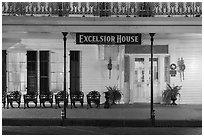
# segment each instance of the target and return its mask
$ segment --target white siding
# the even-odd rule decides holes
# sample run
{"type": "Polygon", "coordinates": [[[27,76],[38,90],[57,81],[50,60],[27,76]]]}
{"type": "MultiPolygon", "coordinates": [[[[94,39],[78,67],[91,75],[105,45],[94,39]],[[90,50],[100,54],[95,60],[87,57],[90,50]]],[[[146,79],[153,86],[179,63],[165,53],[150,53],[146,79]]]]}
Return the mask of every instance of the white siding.
{"type": "MultiPolygon", "coordinates": [[[[182,85],[181,96],[181,100],[176,102],[183,104],[202,104],[202,38],[189,34],[186,36],[178,37],[174,37],[168,38],[168,34],[158,34],[155,36],[154,45],[169,45],[170,63],[177,63],[178,58],[183,58],[186,66],[185,75],[185,80],[181,81],[178,72],[176,77],[171,77],[171,84],[178,85],[182,85]],[[164,36],[164,38],[156,38],[160,36],[164,36]]],[[[104,60],[100,58],[99,50],[98,45],[75,45],[75,37],[73,37],[68,39],[67,44],[67,55],[68,55],[70,50],[76,50],[80,51],[81,59],[81,85],[82,90],[86,95],[89,91],[93,90],[97,90],[101,93],[102,97],[101,102],[105,101],[103,92],[106,91],[105,86],[113,86],[118,84],[118,80],[122,79],[123,69],[118,71],[117,66],[117,61],[113,61],[113,68],[111,72],[111,79],[109,79],[109,72],[107,68],[108,60],[104,60]],[[118,73],[121,73],[120,78],[118,78],[118,73]]],[[[54,55],[57,53],[62,54],[61,57],[63,56],[63,39],[23,39],[21,42],[26,45],[28,49],[39,50],[50,50],[52,55],[54,55]]],[[[148,36],[147,38],[143,40],[142,44],[147,45],[145,44],[150,44],[150,40],[148,36]]],[[[67,71],[69,71],[69,56],[66,57],[68,62],[67,65],[67,71]]],[[[69,87],[69,74],[68,72],[67,81],[67,90],[69,87]]],[[[121,83],[125,81],[122,80],[121,83]]],[[[123,65],[118,66],[122,67],[123,65]]],[[[86,103],[86,97],[85,100],[86,103]]]]}
{"type": "MultiPolygon", "coordinates": [[[[185,79],[181,81],[180,78],[180,73],[179,75],[178,71],[176,77],[171,77],[170,80],[170,84],[173,85],[180,85],[182,86],[181,93],[180,91],[181,96],[180,100],[177,101],[177,103],[184,104],[202,104],[202,42],[201,33],[200,35],[196,34],[192,34],[188,33],[190,34],[176,34],[176,36],[171,35],[167,34],[157,34],[155,37],[154,42],[155,45],[169,45],[170,64],[174,63],[177,64],[178,58],[183,58],[185,63],[186,67],[184,74],[185,75],[184,77],[185,79]],[[164,39],[160,37],[163,35],[164,39]],[[168,35],[172,37],[168,38],[168,35]]],[[[150,44],[150,39],[148,38],[142,41],[144,42],[141,44],[150,44]]]]}
{"type": "MultiPolygon", "coordinates": [[[[189,104],[189,103],[196,104],[201,104],[202,102],[202,41],[198,39],[197,40],[189,39],[183,39],[182,41],[181,39],[175,48],[175,57],[178,58],[183,57],[186,66],[184,79],[182,82],[180,79],[179,72],[174,82],[172,79],[172,83],[177,84],[175,83],[180,83],[182,86],[181,95],[181,99],[180,103],[184,103],[189,104]]],[[[174,60],[175,62],[177,61],[175,60],[174,60]]]]}
{"type": "MultiPolygon", "coordinates": [[[[101,101],[103,102],[105,101],[103,92],[107,91],[105,86],[112,86],[117,84],[117,78],[116,80],[117,75],[116,66],[116,61],[113,61],[113,68],[111,72],[111,79],[109,79],[109,72],[107,68],[108,61],[106,60],[101,60],[99,59],[98,46],[96,45],[92,46],[85,46],[87,47],[82,50],[82,67],[82,89],[85,94],[92,90],[98,90],[101,94],[101,101]]],[[[85,100],[86,102],[86,99],[85,100]]]]}

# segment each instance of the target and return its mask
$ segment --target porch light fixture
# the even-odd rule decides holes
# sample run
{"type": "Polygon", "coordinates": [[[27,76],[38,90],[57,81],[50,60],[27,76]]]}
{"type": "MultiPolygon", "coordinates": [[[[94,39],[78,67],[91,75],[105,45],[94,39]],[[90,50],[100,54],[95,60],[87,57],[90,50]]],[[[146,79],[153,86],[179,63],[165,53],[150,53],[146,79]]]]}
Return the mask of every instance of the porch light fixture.
{"type": "Polygon", "coordinates": [[[109,62],[107,66],[109,71],[109,80],[111,78],[111,74],[112,66],[112,60],[110,56],[109,61],[109,62]]]}

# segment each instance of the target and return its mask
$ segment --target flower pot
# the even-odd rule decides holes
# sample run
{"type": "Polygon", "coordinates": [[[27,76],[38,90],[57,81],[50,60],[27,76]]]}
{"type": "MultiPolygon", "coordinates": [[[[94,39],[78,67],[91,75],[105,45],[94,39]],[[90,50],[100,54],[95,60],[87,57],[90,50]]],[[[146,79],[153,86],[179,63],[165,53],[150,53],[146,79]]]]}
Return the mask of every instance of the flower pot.
{"type": "Polygon", "coordinates": [[[177,99],[178,98],[171,98],[172,102],[171,105],[177,105],[175,102],[177,99]]]}
{"type": "Polygon", "coordinates": [[[110,108],[110,93],[108,92],[103,92],[105,93],[105,97],[106,101],[105,100],[104,108],[110,108]]]}

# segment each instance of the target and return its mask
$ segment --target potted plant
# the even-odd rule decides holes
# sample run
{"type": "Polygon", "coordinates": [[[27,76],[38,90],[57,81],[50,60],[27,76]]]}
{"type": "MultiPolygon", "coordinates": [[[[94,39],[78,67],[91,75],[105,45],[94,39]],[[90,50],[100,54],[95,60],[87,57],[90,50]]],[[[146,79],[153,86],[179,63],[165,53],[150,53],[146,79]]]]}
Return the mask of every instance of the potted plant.
{"type": "Polygon", "coordinates": [[[167,85],[167,89],[163,91],[165,92],[162,93],[163,102],[164,100],[165,104],[178,105],[174,102],[176,101],[178,96],[180,97],[180,95],[179,91],[180,91],[182,86],[173,86],[171,87],[168,83],[167,85]],[[171,102],[172,100],[172,104],[171,102]]]}
{"type": "Polygon", "coordinates": [[[111,104],[116,104],[116,100],[117,101],[121,100],[122,94],[118,88],[116,87],[118,86],[112,86],[114,87],[108,86],[106,86],[106,87],[108,91],[106,92],[109,92],[111,104]]]}

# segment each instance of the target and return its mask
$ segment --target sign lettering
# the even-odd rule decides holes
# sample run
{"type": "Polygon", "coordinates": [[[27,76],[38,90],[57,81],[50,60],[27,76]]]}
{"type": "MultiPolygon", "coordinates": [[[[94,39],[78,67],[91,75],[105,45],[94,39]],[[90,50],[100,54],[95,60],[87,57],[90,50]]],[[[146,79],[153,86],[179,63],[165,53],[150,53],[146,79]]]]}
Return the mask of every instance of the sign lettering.
{"type": "Polygon", "coordinates": [[[134,34],[128,33],[76,33],[76,44],[110,44],[108,45],[115,44],[141,44],[141,34],[139,33],[134,34]]]}

